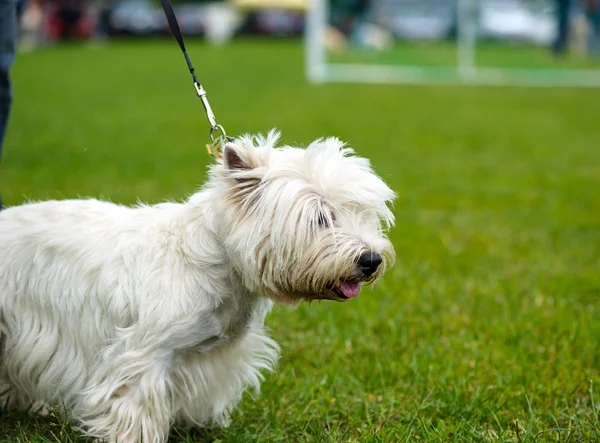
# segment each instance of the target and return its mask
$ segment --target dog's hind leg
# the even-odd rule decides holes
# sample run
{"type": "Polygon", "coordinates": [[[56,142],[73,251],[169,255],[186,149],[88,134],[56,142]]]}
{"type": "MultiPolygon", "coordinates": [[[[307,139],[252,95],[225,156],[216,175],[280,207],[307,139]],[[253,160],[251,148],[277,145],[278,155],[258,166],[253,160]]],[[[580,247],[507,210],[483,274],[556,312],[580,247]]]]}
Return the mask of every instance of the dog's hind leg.
{"type": "Polygon", "coordinates": [[[0,410],[5,409],[14,409],[30,411],[42,416],[46,416],[49,415],[49,409],[46,403],[42,401],[32,401],[28,395],[20,390],[8,381],[9,380],[3,366],[4,362],[3,359],[7,338],[6,334],[3,334],[0,329],[0,410]]]}
{"type": "Polygon", "coordinates": [[[3,331],[2,313],[0,310],[0,410],[12,408],[10,409],[18,408],[21,403],[21,399],[17,400],[20,396],[16,393],[16,389],[9,383],[5,368],[5,363],[4,359],[6,354],[5,351],[7,339],[7,335],[3,331]]]}
{"type": "Polygon", "coordinates": [[[25,394],[21,392],[16,388],[0,380],[0,410],[5,409],[14,409],[31,412],[44,417],[50,415],[50,407],[43,401],[33,401],[25,394]]]}

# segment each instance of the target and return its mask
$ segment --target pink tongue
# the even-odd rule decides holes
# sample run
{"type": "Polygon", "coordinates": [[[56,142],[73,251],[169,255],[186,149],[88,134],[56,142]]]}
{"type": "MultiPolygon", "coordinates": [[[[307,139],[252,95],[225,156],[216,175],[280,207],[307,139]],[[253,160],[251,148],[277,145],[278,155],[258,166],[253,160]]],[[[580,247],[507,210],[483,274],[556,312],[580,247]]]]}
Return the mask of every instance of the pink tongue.
{"type": "Polygon", "coordinates": [[[342,282],[339,288],[344,295],[345,296],[349,298],[353,298],[357,296],[359,294],[360,288],[360,284],[358,283],[352,283],[342,282]]]}

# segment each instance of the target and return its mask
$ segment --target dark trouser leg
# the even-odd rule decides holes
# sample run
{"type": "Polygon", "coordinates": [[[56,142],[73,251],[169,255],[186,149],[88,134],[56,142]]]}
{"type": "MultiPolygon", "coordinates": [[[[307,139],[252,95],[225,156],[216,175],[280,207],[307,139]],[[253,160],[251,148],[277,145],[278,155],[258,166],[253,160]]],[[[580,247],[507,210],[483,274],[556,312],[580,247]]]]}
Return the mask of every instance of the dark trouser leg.
{"type": "MultiPolygon", "coordinates": [[[[17,4],[16,0],[0,0],[0,155],[1,155],[12,99],[12,93],[9,72],[14,60],[16,51],[17,29],[17,4]]],[[[3,205],[0,198],[0,210],[3,205]]]]}
{"type": "Polygon", "coordinates": [[[558,54],[563,54],[567,49],[569,30],[569,18],[570,14],[571,0],[557,0],[557,8],[556,12],[557,26],[557,37],[554,43],[553,48],[554,52],[558,54]]]}
{"type": "Polygon", "coordinates": [[[589,38],[589,48],[590,52],[594,55],[598,55],[600,52],[600,8],[591,12],[588,17],[591,28],[591,34],[589,38]]]}

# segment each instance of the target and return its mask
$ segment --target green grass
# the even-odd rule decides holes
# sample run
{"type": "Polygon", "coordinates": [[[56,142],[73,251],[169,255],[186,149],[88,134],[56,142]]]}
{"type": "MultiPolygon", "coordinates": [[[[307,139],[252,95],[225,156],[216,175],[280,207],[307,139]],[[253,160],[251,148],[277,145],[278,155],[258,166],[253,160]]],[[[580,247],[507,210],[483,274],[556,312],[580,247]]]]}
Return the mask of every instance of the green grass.
{"type": "MultiPolygon", "coordinates": [[[[484,42],[478,42],[475,49],[475,60],[477,66],[485,68],[550,69],[559,72],[565,69],[600,69],[600,57],[582,57],[574,55],[557,58],[546,47],[521,44],[508,44],[484,42]]],[[[397,42],[390,50],[380,51],[372,51],[351,49],[347,51],[329,54],[330,61],[337,63],[369,63],[373,64],[452,68],[457,66],[457,48],[455,43],[407,43],[397,42]]]]}
{"type": "MultiPolygon", "coordinates": [[[[395,207],[397,224],[390,234],[400,260],[377,289],[345,304],[323,303],[276,309],[267,320],[284,353],[277,372],[267,376],[259,398],[245,397],[229,428],[187,433],[174,429],[172,441],[369,441],[600,442],[600,299],[600,90],[335,85],[309,86],[304,82],[301,47],[298,43],[248,41],[217,49],[190,42],[190,51],[218,118],[231,134],[281,128],[285,142],[305,144],[322,135],[338,135],[371,159],[376,169],[400,195],[395,207]]],[[[63,47],[19,55],[14,71],[15,103],[1,170],[0,187],[6,204],[15,205],[27,199],[70,198],[82,195],[102,197],[125,203],[183,198],[202,182],[209,159],[204,149],[208,127],[175,42],[117,44],[101,48],[63,47]]],[[[0,418],[0,442],[75,442],[78,435],[64,423],[5,410],[0,418]]]]}

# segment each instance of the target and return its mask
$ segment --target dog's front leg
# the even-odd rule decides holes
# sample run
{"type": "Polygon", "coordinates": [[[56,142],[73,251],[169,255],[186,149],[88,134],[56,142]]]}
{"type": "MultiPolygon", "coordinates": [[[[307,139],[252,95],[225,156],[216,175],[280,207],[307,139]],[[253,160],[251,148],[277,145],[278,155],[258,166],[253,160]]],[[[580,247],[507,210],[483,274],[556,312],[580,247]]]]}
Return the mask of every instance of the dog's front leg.
{"type": "Polygon", "coordinates": [[[162,443],[166,441],[170,427],[176,414],[174,386],[176,386],[172,376],[175,355],[188,348],[203,350],[213,346],[220,330],[218,323],[211,315],[201,315],[196,312],[175,320],[167,321],[163,319],[161,323],[149,325],[139,325],[124,332],[122,336],[103,352],[102,360],[82,397],[83,401],[78,416],[83,425],[82,429],[90,436],[120,443],[162,443]]]}
{"type": "Polygon", "coordinates": [[[145,355],[139,352],[127,352],[119,356],[112,364],[109,371],[99,375],[103,380],[87,389],[75,414],[81,423],[81,429],[89,436],[115,443],[161,443],[166,442],[173,416],[169,372],[169,356],[156,351],[149,355],[145,355]]]}

